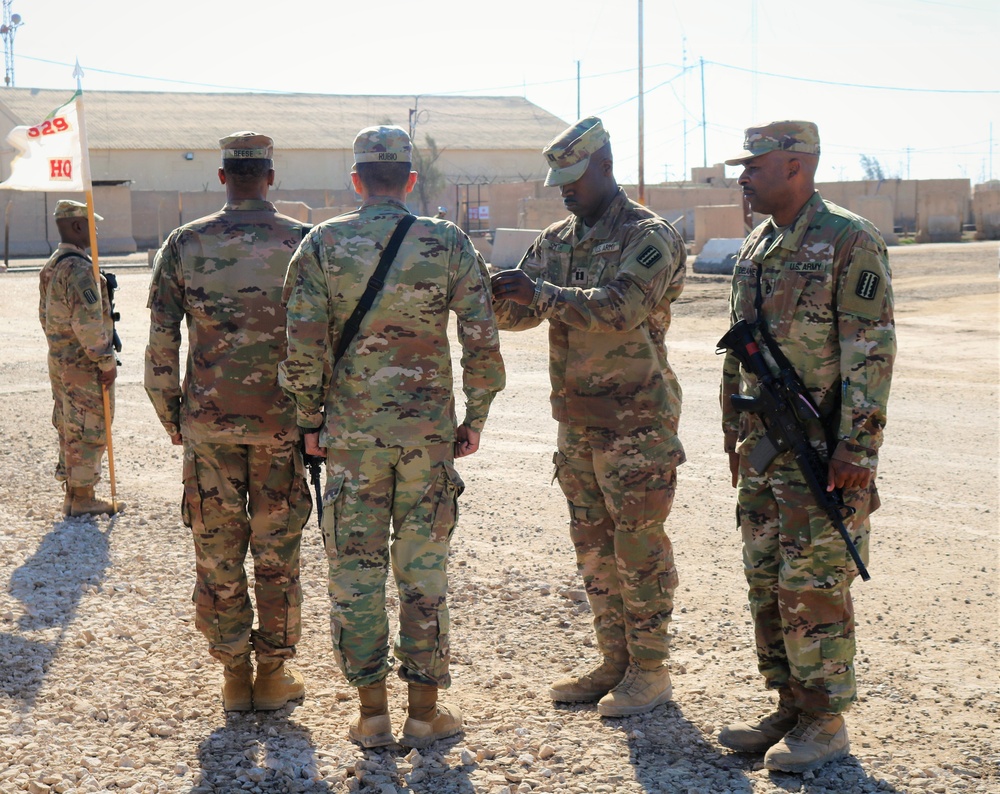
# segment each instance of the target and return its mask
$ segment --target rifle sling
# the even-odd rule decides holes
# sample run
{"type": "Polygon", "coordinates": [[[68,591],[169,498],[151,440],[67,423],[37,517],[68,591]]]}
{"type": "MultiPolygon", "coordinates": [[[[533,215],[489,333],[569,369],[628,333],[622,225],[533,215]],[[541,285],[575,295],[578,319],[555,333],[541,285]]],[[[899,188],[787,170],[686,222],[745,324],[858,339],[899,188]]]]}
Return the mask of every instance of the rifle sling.
{"type": "Polygon", "coordinates": [[[334,367],[346,352],[360,328],[361,322],[384,285],[384,279],[397,253],[405,234],[416,219],[414,215],[406,214],[397,225],[381,255],[378,263],[369,280],[362,296],[344,327],[334,358],[334,367]]]}

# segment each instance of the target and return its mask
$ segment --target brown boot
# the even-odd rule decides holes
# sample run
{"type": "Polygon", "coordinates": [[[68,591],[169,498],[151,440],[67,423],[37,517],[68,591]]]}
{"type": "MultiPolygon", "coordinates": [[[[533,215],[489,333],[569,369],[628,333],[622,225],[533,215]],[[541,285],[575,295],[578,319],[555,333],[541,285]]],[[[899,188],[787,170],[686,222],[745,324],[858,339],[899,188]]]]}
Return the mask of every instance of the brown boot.
{"type": "Polygon", "coordinates": [[[248,660],[243,661],[224,667],[224,683],[222,689],[224,711],[250,711],[253,706],[252,700],[253,690],[253,677],[252,666],[248,660]]]}
{"type": "Polygon", "coordinates": [[[404,723],[401,744],[408,747],[422,749],[427,747],[436,741],[455,735],[462,730],[462,716],[458,707],[437,702],[438,686],[417,684],[410,682],[408,686],[408,716],[404,723]]]}
{"type": "Polygon", "coordinates": [[[360,715],[349,726],[349,738],[364,747],[371,748],[395,744],[388,708],[386,681],[384,679],[374,684],[358,687],[360,703],[360,715]]]}
{"type": "Polygon", "coordinates": [[[598,714],[607,717],[621,717],[645,713],[666,702],[672,697],[672,685],[667,666],[660,660],[632,661],[620,683],[598,701],[598,714]]]}
{"type": "Polygon", "coordinates": [[[839,714],[821,714],[802,712],[799,716],[796,725],[779,741],[768,750],[764,758],[765,769],[799,774],[813,770],[831,761],[842,758],[849,754],[850,748],[844,717],[839,714]]]}
{"type": "Polygon", "coordinates": [[[304,681],[301,674],[287,667],[283,659],[258,660],[258,670],[253,685],[253,702],[255,710],[275,710],[285,706],[288,702],[302,699],[304,695],[304,681]]]}
{"type": "MultiPolygon", "coordinates": [[[[104,514],[113,515],[123,510],[126,506],[124,502],[116,501],[112,502],[96,498],[93,485],[79,487],[68,486],[67,490],[68,498],[68,510],[65,514],[70,517],[77,517],[91,515],[100,515],[104,514]]],[[[66,505],[64,501],[64,510],[66,505]]]]}
{"type": "Polygon", "coordinates": [[[765,752],[773,745],[782,740],[786,734],[794,728],[798,720],[800,709],[795,705],[790,693],[782,689],[777,710],[750,722],[740,722],[729,725],[722,729],[718,738],[720,744],[730,749],[740,752],[754,753],[765,752]]]}
{"type": "Polygon", "coordinates": [[[628,666],[628,658],[618,659],[607,657],[596,668],[577,671],[554,682],[550,687],[548,692],[550,699],[556,702],[573,703],[594,702],[599,700],[621,682],[628,666]]]}

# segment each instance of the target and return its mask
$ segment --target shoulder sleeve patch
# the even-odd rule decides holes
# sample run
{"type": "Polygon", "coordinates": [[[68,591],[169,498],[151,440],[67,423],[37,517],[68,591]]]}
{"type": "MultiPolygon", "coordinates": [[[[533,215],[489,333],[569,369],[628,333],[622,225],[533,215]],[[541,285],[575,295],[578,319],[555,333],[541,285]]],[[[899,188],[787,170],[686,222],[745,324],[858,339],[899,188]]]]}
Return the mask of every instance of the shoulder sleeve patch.
{"type": "Polygon", "coordinates": [[[653,245],[648,246],[637,256],[636,261],[644,267],[649,268],[654,264],[662,257],[662,253],[653,245]]]}
{"type": "Polygon", "coordinates": [[[851,314],[870,320],[877,320],[882,314],[888,282],[888,273],[883,259],[874,251],[864,248],[858,248],[854,253],[841,291],[838,308],[841,312],[851,314]]]}
{"type": "Polygon", "coordinates": [[[91,305],[98,303],[98,298],[93,289],[88,288],[83,291],[83,296],[87,303],[91,305]]]}

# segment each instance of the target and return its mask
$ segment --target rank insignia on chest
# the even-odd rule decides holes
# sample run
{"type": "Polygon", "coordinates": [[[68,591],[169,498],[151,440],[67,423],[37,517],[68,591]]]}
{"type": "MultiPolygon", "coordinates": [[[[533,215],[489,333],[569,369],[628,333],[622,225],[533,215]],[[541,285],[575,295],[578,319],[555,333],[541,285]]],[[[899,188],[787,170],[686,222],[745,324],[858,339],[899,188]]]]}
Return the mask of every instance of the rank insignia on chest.
{"type": "Polygon", "coordinates": [[[587,284],[587,270],[580,268],[576,268],[571,275],[571,285],[576,286],[587,284]]]}

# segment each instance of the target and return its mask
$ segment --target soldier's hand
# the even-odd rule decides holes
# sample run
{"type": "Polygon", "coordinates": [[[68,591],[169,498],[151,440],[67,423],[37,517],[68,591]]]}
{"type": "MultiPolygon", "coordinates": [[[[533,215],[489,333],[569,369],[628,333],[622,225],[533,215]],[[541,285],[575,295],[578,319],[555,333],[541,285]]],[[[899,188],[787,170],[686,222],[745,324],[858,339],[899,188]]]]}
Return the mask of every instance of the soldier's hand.
{"type": "Polygon", "coordinates": [[[828,470],[828,477],[827,492],[832,491],[836,488],[847,489],[861,489],[869,487],[872,477],[872,470],[867,468],[834,459],[831,459],[828,470]]]}
{"type": "Polygon", "coordinates": [[[454,454],[457,459],[475,453],[479,447],[481,435],[480,433],[463,424],[456,429],[456,438],[454,454]]]}
{"type": "Polygon", "coordinates": [[[736,452],[728,452],[729,461],[729,465],[731,473],[732,487],[736,488],[738,484],[740,461],[740,455],[736,452]]]}
{"type": "Polygon", "coordinates": [[[306,455],[324,458],[328,455],[326,449],[318,445],[319,435],[319,431],[312,432],[303,433],[304,450],[306,455]]]}
{"type": "Polygon", "coordinates": [[[534,295],[535,283],[520,269],[511,269],[498,272],[491,277],[491,287],[494,299],[499,300],[508,300],[523,305],[529,305],[534,295]]]}
{"type": "Polygon", "coordinates": [[[171,443],[174,445],[179,446],[183,445],[183,438],[180,432],[176,433],[170,434],[171,443]]]}
{"type": "Polygon", "coordinates": [[[98,382],[103,386],[111,386],[117,377],[117,367],[110,370],[99,370],[98,375],[98,382]]]}

